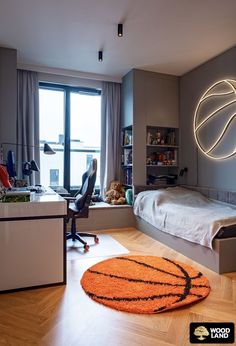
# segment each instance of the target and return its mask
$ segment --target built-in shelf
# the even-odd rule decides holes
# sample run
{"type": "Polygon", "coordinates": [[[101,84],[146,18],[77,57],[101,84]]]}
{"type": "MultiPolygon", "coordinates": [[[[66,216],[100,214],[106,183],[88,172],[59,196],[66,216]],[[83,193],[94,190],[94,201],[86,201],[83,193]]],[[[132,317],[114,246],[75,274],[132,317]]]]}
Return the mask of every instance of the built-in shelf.
{"type": "Polygon", "coordinates": [[[170,145],[166,144],[156,145],[147,144],[147,147],[152,147],[167,148],[179,148],[179,146],[175,145],[170,145]]]}
{"type": "Polygon", "coordinates": [[[123,181],[124,186],[130,187],[132,186],[133,178],[133,130],[132,126],[127,126],[122,129],[122,157],[123,181]]]}
{"type": "Polygon", "coordinates": [[[165,168],[163,167],[168,168],[174,167],[173,168],[175,167],[176,168],[179,166],[175,165],[145,165],[148,167],[156,167],[160,168],[158,167],[165,168]]]}
{"type": "Polygon", "coordinates": [[[153,126],[147,126],[146,131],[146,180],[148,184],[153,184],[156,186],[168,186],[170,182],[172,184],[176,183],[176,181],[178,174],[178,159],[179,145],[178,138],[179,140],[178,132],[177,128],[153,126]],[[171,176],[166,175],[162,177],[161,183],[159,184],[160,175],[166,174],[167,171],[171,176]]]}

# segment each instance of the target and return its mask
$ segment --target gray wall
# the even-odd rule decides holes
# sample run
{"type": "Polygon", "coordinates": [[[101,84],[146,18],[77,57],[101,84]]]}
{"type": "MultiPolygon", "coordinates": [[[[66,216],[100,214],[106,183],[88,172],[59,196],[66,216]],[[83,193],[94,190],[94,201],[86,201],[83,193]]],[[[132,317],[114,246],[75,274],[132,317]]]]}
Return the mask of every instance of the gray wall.
{"type": "Polygon", "coordinates": [[[14,49],[0,48],[0,143],[7,142],[11,142],[16,143],[16,127],[17,105],[17,51],[14,49]]]}
{"type": "MultiPolygon", "coordinates": [[[[227,79],[232,79],[236,80],[236,46],[184,75],[180,79],[180,161],[181,167],[188,167],[188,172],[181,182],[190,185],[196,185],[209,187],[213,187],[221,189],[236,190],[236,155],[226,160],[213,160],[207,157],[197,149],[194,138],[193,129],[193,121],[195,109],[198,101],[204,92],[214,83],[220,80],[227,79]]],[[[236,148],[236,138],[235,131],[231,131],[228,135],[230,136],[230,141],[236,148]]],[[[236,112],[236,102],[233,107],[230,111],[236,112]]],[[[228,108],[219,117],[227,115],[228,108]]],[[[204,136],[211,136],[210,129],[204,136]]],[[[213,103],[213,109],[215,107],[213,103]]]]}
{"type": "Polygon", "coordinates": [[[179,84],[178,77],[170,75],[148,71],[138,70],[134,69],[134,106],[135,112],[134,117],[143,117],[145,126],[175,127],[179,128],[179,117],[178,113],[179,105],[179,84]]]}

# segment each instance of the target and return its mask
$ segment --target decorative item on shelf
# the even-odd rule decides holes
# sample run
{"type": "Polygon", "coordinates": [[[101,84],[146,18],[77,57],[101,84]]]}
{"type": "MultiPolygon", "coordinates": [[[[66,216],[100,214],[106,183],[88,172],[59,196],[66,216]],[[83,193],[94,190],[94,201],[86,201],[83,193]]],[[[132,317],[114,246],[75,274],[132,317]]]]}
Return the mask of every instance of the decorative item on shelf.
{"type": "Polygon", "coordinates": [[[169,130],[167,136],[167,144],[170,145],[176,145],[176,141],[175,132],[174,130],[169,130]]]}
{"type": "Polygon", "coordinates": [[[159,128],[156,133],[156,143],[157,145],[161,144],[161,133],[159,128]]]}
{"type": "Polygon", "coordinates": [[[132,163],[132,149],[124,149],[124,165],[131,165],[132,163]]]}
{"type": "Polygon", "coordinates": [[[124,172],[124,185],[132,185],[132,167],[129,167],[125,169],[124,172]]]}
{"type": "Polygon", "coordinates": [[[156,165],[158,161],[158,153],[157,152],[153,152],[151,155],[150,160],[151,158],[151,163],[152,165],[156,165]]]}
{"type": "Polygon", "coordinates": [[[130,130],[126,130],[124,134],[124,145],[132,145],[132,132],[130,130]]]}
{"type": "Polygon", "coordinates": [[[126,131],[125,136],[124,145],[129,145],[130,143],[129,136],[127,132],[126,131]]]}
{"type": "Polygon", "coordinates": [[[121,157],[121,165],[124,165],[124,154],[122,154],[121,157]]]}
{"type": "Polygon", "coordinates": [[[153,137],[151,133],[149,131],[147,134],[147,145],[151,145],[153,141],[153,137]]]}
{"type": "Polygon", "coordinates": [[[175,164],[176,165],[177,165],[178,159],[178,152],[176,148],[173,152],[174,156],[173,154],[173,160],[175,164]]]}
{"type": "Polygon", "coordinates": [[[177,164],[177,150],[175,149],[176,150],[170,149],[172,150],[168,150],[159,152],[152,152],[152,153],[147,155],[146,161],[146,165],[150,165],[165,166],[176,166],[177,164]]]}

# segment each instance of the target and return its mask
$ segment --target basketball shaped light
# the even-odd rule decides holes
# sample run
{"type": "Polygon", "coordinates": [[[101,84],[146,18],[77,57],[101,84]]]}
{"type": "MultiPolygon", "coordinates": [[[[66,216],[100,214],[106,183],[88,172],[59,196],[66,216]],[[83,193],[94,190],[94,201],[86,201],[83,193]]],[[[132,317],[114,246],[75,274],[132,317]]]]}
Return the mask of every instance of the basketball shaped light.
{"type": "Polygon", "coordinates": [[[236,128],[236,81],[231,79],[225,79],[215,83],[206,90],[198,102],[194,116],[194,135],[196,143],[201,152],[208,157],[217,160],[221,160],[226,159],[236,154],[236,137],[230,136],[229,135],[230,130],[236,128]],[[218,151],[224,151],[222,153],[218,151]]]}

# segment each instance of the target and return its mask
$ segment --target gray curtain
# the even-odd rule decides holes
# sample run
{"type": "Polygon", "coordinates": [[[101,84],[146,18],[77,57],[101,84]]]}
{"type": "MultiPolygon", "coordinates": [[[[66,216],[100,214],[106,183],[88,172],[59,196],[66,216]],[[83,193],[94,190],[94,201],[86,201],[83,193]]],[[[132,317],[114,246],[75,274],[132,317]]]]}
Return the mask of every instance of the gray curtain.
{"type": "Polygon", "coordinates": [[[101,150],[100,179],[101,195],[104,196],[105,192],[109,187],[111,180],[120,180],[121,148],[121,139],[120,116],[120,91],[121,87],[119,83],[107,82],[103,82],[102,88],[101,111],[101,150]]]}
{"type": "MultiPolygon", "coordinates": [[[[23,163],[28,161],[35,160],[39,167],[40,165],[39,134],[39,102],[38,73],[30,71],[18,70],[17,81],[17,98],[18,96],[17,105],[17,157],[16,161],[18,162],[17,169],[17,176],[22,178],[22,167],[23,163]]],[[[39,172],[33,172],[29,179],[30,185],[34,185],[39,182],[40,177],[39,172]]]]}

